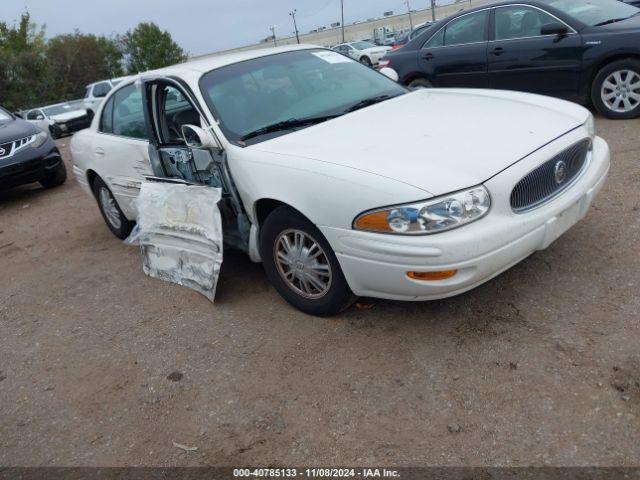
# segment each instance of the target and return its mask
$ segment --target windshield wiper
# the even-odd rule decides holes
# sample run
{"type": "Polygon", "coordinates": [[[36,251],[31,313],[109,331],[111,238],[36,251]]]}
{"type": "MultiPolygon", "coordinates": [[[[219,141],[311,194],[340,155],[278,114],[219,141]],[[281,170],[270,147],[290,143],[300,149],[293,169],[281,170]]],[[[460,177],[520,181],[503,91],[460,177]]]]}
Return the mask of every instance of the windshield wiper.
{"type": "Polygon", "coordinates": [[[310,117],[298,119],[294,118],[268,125],[246,134],[239,138],[240,141],[245,141],[252,138],[270,133],[289,130],[301,127],[311,126],[340,116],[341,115],[326,115],[324,116],[310,117]]]}
{"type": "Polygon", "coordinates": [[[381,95],[368,98],[358,102],[353,105],[344,111],[344,113],[348,113],[370,106],[381,102],[388,99],[395,97],[391,95],[385,94],[386,95],[381,95]]]}
{"type": "Polygon", "coordinates": [[[626,17],[624,18],[610,19],[596,24],[594,25],[595,27],[600,26],[602,26],[618,22],[619,22],[627,19],[631,17],[626,17]]]}

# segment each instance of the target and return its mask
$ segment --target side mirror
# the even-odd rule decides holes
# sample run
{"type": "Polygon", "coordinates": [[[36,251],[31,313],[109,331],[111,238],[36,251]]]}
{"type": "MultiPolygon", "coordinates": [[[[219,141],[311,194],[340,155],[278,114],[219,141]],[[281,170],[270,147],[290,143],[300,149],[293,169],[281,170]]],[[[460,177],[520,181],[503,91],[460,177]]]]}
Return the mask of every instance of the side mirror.
{"type": "Polygon", "coordinates": [[[19,112],[13,112],[13,115],[18,118],[23,119],[23,115],[19,112]]]}
{"type": "Polygon", "coordinates": [[[44,116],[40,114],[36,116],[36,120],[44,120],[44,116]]]}
{"type": "Polygon", "coordinates": [[[181,126],[181,132],[187,146],[197,149],[221,149],[220,145],[215,141],[210,134],[200,127],[194,125],[186,124],[181,126]]]}
{"type": "Polygon", "coordinates": [[[399,78],[399,76],[397,72],[393,69],[388,67],[383,67],[385,68],[380,69],[380,73],[384,75],[390,79],[396,82],[398,82],[399,78]]]}
{"type": "Polygon", "coordinates": [[[568,30],[567,26],[559,22],[553,22],[541,26],[541,35],[556,35],[563,36],[567,34],[568,30]]]}

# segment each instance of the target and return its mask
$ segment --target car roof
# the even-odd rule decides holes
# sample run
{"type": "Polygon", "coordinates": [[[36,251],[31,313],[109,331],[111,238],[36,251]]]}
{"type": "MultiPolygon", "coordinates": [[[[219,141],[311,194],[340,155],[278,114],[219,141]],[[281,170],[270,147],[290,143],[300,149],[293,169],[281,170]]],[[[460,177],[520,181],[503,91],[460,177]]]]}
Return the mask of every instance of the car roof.
{"type": "Polygon", "coordinates": [[[291,45],[250,50],[218,55],[215,54],[190,60],[184,63],[146,72],[142,72],[139,76],[168,75],[178,75],[185,72],[196,72],[202,74],[221,67],[249,60],[268,56],[280,53],[313,49],[325,49],[324,46],[304,45],[291,45]]]}

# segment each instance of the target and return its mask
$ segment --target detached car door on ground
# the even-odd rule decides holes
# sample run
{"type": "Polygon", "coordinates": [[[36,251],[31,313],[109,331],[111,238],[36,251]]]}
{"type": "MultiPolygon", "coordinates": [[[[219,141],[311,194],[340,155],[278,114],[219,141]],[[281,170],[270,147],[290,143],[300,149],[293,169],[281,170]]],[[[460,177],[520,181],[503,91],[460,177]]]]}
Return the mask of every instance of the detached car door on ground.
{"type": "Polygon", "coordinates": [[[434,86],[443,87],[484,87],[488,86],[487,67],[487,50],[489,14],[491,10],[484,10],[459,17],[445,26],[435,35],[430,40],[422,50],[418,52],[420,64],[429,77],[434,79],[434,86]]]}
{"type": "Polygon", "coordinates": [[[536,7],[521,5],[499,6],[493,10],[492,33],[488,51],[489,69],[489,84],[490,88],[516,90],[541,93],[566,98],[574,97],[578,94],[583,46],[580,35],[570,26],[548,13],[536,7]]]}

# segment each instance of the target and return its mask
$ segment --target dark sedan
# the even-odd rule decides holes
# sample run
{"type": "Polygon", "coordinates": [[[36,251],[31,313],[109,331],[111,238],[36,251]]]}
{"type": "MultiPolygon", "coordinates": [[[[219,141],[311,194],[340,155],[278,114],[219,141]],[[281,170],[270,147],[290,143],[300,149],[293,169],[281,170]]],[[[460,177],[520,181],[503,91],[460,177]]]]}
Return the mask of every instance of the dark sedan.
{"type": "Polygon", "coordinates": [[[593,104],[599,112],[611,118],[632,118],[640,116],[640,9],[616,0],[526,0],[517,2],[501,2],[462,12],[436,23],[401,49],[389,53],[380,63],[380,68],[387,66],[398,72],[401,83],[413,88],[428,87],[466,87],[507,89],[544,94],[569,99],[584,104],[593,104]]]}
{"type": "Polygon", "coordinates": [[[67,175],[61,155],[50,135],[30,123],[20,119],[0,107],[0,190],[5,190],[9,188],[21,185],[38,182],[46,188],[58,186],[65,182],[67,175]]]}

